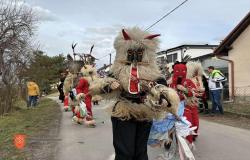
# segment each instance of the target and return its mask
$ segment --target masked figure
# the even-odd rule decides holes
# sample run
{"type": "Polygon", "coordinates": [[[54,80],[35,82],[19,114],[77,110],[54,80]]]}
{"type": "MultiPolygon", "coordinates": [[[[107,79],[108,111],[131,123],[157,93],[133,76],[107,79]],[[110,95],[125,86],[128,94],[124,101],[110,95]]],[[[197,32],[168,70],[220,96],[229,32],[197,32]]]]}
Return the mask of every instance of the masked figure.
{"type": "Polygon", "coordinates": [[[167,83],[161,75],[156,62],[156,56],[155,52],[158,47],[159,42],[157,38],[160,35],[152,35],[136,27],[135,28],[123,29],[116,38],[114,43],[114,47],[116,50],[116,56],[112,66],[110,76],[106,78],[98,80],[90,86],[90,90],[91,94],[99,93],[104,98],[114,98],[114,103],[110,104],[111,118],[113,129],[113,143],[116,155],[114,160],[148,160],[147,151],[147,142],[153,119],[161,118],[163,112],[172,112],[176,115],[179,102],[179,98],[177,94],[174,90],[163,85],[167,83]]]}
{"type": "MultiPolygon", "coordinates": [[[[187,107],[191,110],[192,116],[192,120],[190,121],[192,124],[192,126],[197,126],[197,129],[195,130],[196,134],[198,133],[199,123],[198,108],[198,104],[203,102],[202,101],[202,100],[205,93],[205,89],[203,85],[202,78],[204,72],[202,66],[200,62],[195,62],[191,61],[187,63],[187,78],[191,80],[194,83],[195,87],[193,90],[195,98],[195,100],[190,103],[186,104],[188,105],[187,107]]],[[[198,136],[196,135],[197,136],[193,136],[193,141],[198,136]]]]}
{"type": "MultiPolygon", "coordinates": [[[[176,90],[180,98],[180,100],[184,102],[185,104],[184,111],[184,115],[187,119],[192,125],[194,115],[195,113],[191,111],[193,111],[192,107],[197,103],[196,92],[195,93],[196,88],[195,84],[191,80],[187,78],[187,68],[186,63],[184,63],[176,62],[173,67],[173,70],[172,83],[169,85],[176,90]]],[[[190,147],[193,147],[194,146],[193,141],[193,135],[190,135],[186,137],[190,145],[190,147]]]]}

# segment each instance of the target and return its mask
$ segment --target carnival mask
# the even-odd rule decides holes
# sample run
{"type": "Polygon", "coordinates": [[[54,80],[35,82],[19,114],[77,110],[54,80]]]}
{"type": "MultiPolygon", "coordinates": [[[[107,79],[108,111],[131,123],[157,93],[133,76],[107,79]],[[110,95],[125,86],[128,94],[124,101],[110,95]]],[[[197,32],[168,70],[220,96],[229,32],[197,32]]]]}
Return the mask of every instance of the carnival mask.
{"type": "Polygon", "coordinates": [[[178,63],[174,65],[173,72],[173,77],[176,82],[176,84],[182,84],[183,80],[186,79],[187,69],[185,64],[181,63],[178,63]]]}
{"type": "Polygon", "coordinates": [[[143,54],[145,49],[143,48],[138,48],[134,49],[128,49],[127,52],[127,61],[132,63],[133,62],[137,63],[138,62],[142,62],[143,54]]]}

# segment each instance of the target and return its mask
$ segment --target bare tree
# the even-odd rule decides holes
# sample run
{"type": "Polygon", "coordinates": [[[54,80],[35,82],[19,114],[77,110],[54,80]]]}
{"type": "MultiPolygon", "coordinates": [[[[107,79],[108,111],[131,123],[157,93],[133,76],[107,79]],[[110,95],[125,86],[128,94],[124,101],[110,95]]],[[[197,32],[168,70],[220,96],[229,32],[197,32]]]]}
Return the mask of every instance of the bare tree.
{"type": "Polygon", "coordinates": [[[32,55],[31,48],[30,44],[32,36],[35,30],[37,20],[35,15],[31,8],[29,8],[23,4],[15,0],[12,0],[8,2],[4,0],[0,0],[0,74],[1,78],[0,85],[1,90],[0,93],[0,115],[10,111],[12,109],[14,100],[15,100],[17,87],[21,80],[22,76],[21,74],[23,69],[27,66],[32,55]]]}

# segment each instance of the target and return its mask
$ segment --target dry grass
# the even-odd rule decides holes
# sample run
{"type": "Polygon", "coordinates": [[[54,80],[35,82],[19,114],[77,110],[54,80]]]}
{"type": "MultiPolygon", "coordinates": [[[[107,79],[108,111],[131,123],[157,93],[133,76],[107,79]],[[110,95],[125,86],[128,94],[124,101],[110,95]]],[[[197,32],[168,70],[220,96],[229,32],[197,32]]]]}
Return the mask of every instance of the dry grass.
{"type": "MultiPolygon", "coordinates": [[[[26,104],[20,101],[19,108],[17,111],[4,116],[0,117],[0,160],[14,159],[19,160],[33,159],[36,152],[37,148],[42,146],[34,146],[34,137],[47,136],[50,132],[51,128],[59,124],[60,116],[60,110],[59,105],[55,102],[47,98],[42,98],[39,105],[38,104],[37,109],[32,109],[26,110],[26,104]],[[23,134],[27,135],[27,144],[24,149],[20,150],[16,149],[13,143],[13,137],[17,134],[23,134]]],[[[47,153],[49,157],[49,155],[51,154],[47,153]]]]}

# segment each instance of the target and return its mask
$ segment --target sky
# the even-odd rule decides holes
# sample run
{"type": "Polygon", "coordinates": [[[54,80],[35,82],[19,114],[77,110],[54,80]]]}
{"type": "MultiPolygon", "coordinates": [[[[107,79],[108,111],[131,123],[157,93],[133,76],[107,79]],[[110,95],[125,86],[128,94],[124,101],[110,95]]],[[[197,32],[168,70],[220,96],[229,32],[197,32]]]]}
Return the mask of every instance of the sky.
{"type": "MultiPolygon", "coordinates": [[[[35,37],[40,46],[40,49],[44,51],[50,56],[57,55],[61,53],[65,54],[72,53],[71,44],[77,41],[76,51],[88,53],[92,45],[95,45],[93,52],[94,57],[99,58],[97,62],[97,67],[101,67],[105,63],[109,63],[109,57],[105,55],[114,52],[113,45],[114,39],[119,31],[123,28],[136,26],[145,29],[183,1],[185,0],[25,0],[24,4],[34,9],[40,20],[35,37]]],[[[157,33],[161,34],[160,41],[160,50],[164,50],[173,47],[184,44],[219,44],[239,22],[250,10],[250,0],[189,0],[188,2],[152,28],[149,31],[153,33],[157,33]]],[[[115,53],[112,53],[112,59],[114,59],[115,53]]]]}

